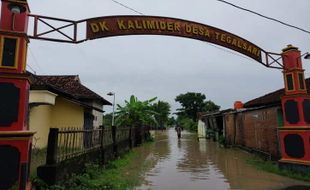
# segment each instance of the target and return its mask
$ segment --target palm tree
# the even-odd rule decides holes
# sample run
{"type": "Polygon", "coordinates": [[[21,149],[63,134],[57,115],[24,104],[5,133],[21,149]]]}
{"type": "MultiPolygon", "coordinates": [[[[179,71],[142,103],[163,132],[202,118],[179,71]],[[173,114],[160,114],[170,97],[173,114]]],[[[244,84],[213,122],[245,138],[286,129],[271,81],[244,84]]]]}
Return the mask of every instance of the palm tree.
{"type": "Polygon", "coordinates": [[[125,100],[125,106],[120,106],[119,104],[117,105],[116,120],[117,125],[121,126],[140,127],[144,126],[145,125],[149,125],[156,124],[156,120],[155,118],[156,112],[152,110],[151,103],[157,99],[156,97],[149,100],[143,101],[139,101],[138,98],[133,95],[130,98],[129,102],[125,100]]]}

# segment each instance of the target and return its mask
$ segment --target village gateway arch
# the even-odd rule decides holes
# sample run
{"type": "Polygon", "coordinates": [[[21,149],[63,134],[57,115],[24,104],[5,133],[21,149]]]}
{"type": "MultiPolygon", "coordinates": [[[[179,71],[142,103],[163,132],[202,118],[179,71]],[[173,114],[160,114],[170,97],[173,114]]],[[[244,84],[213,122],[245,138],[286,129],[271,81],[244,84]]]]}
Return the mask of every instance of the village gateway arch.
{"type": "Polygon", "coordinates": [[[220,29],[200,23],[174,18],[151,16],[113,16],[94,18],[77,21],[30,14],[27,0],[1,0],[0,35],[0,156],[0,189],[9,189],[14,188],[22,190],[28,189],[30,156],[33,132],[29,131],[29,127],[27,122],[30,84],[31,80],[26,71],[27,50],[29,39],[35,39],[67,43],[78,43],[99,38],[128,35],[164,35],[190,38],[215,44],[236,51],[249,57],[266,67],[281,69],[284,75],[285,93],[281,100],[283,113],[284,123],[283,127],[279,128],[279,138],[282,156],[280,163],[287,165],[309,165],[310,161],[310,97],[307,93],[301,59],[301,54],[297,47],[289,46],[285,48],[278,54],[265,51],[256,45],[238,36],[220,29]],[[79,39],[80,24],[86,26],[85,35],[79,39]],[[32,22],[32,32],[28,33],[28,21],[32,22]],[[53,23],[58,22],[57,27],[53,23]],[[9,172],[6,168],[10,168],[9,172]]]}

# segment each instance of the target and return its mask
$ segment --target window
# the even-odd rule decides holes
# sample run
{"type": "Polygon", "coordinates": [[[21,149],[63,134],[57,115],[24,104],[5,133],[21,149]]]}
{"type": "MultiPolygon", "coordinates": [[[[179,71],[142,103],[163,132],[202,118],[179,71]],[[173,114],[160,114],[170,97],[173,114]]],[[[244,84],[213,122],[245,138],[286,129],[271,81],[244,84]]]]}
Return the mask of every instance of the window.
{"type": "Polygon", "coordinates": [[[286,74],[286,80],[287,86],[287,90],[294,90],[293,77],[294,76],[290,73],[291,74],[286,74]]]}
{"type": "Polygon", "coordinates": [[[9,67],[15,68],[17,64],[16,63],[17,59],[16,61],[17,55],[16,57],[18,46],[18,38],[13,38],[5,37],[1,39],[3,42],[1,44],[2,48],[2,52],[0,52],[1,64],[0,66],[2,67],[11,68],[9,67]]]}
{"type": "Polygon", "coordinates": [[[304,90],[305,88],[304,81],[304,77],[303,73],[298,73],[299,87],[300,89],[304,90]]]}

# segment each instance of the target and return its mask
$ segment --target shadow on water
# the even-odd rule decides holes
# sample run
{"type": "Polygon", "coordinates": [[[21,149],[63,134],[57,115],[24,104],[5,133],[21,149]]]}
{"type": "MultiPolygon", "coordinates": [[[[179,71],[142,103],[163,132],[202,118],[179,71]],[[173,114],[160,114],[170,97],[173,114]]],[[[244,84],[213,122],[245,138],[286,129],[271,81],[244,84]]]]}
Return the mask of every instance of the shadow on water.
{"type": "Polygon", "coordinates": [[[140,147],[138,150],[140,157],[135,161],[140,165],[144,163],[148,166],[142,173],[142,185],[135,189],[142,190],[167,190],[165,189],[174,190],[202,189],[213,190],[237,189],[252,190],[287,190],[310,189],[307,183],[295,180],[258,170],[252,166],[246,164],[246,160],[253,156],[246,152],[238,150],[220,148],[217,143],[211,141],[203,140],[198,141],[196,135],[192,133],[183,132],[182,137],[179,141],[176,133],[173,129],[166,131],[156,131],[154,144],[140,147]]]}

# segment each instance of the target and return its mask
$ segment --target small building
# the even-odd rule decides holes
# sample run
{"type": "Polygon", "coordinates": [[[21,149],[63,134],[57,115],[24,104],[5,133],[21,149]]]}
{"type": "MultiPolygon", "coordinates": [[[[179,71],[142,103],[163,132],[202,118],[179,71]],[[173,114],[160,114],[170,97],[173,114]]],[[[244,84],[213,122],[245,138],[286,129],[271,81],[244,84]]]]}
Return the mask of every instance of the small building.
{"type": "Polygon", "coordinates": [[[225,124],[223,120],[223,115],[228,112],[232,110],[233,109],[226,109],[228,110],[224,110],[210,113],[199,113],[198,116],[198,138],[211,138],[215,141],[218,141],[220,138],[225,136],[225,130],[224,126],[225,124]]]}
{"type": "MultiPolygon", "coordinates": [[[[224,110],[224,111],[206,114],[201,116],[198,126],[199,131],[204,131],[200,128],[204,127],[207,132],[209,128],[216,132],[222,131],[222,134],[225,138],[226,144],[238,146],[257,152],[274,159],[280,158],[280,150],[278,129],[283,127],[283,116],[281,102],[281,98],[284,94],[284,89],[280,89],[270,93],[246,102],[243,107],[238,109],[224,110]],[[221,121],[219,118],[223,121],[222,125],[217,121],[221,121]]],[[[306,81],[308,92],[309,95],[310,79],[309,77],[306,81]]],[[[221,136],[221,133],[217,134],[221,136]]]]}
{"type": "Polygon", "coordinates": [[[33,145],[37,148],[43,148],[47,146],[48,134],[50,128],[69,128],[89,129],[96,128],[102,125],[103,113],[103,105],[112,105],[112,104],[99,95],[87,88],[81,83],[78,75],[43,76],[37,75],[33,75],[33,81],[31,85],[29,100],[29,125],[30,131],[36,132],[36,133],[33,139],[33,145]]]}

